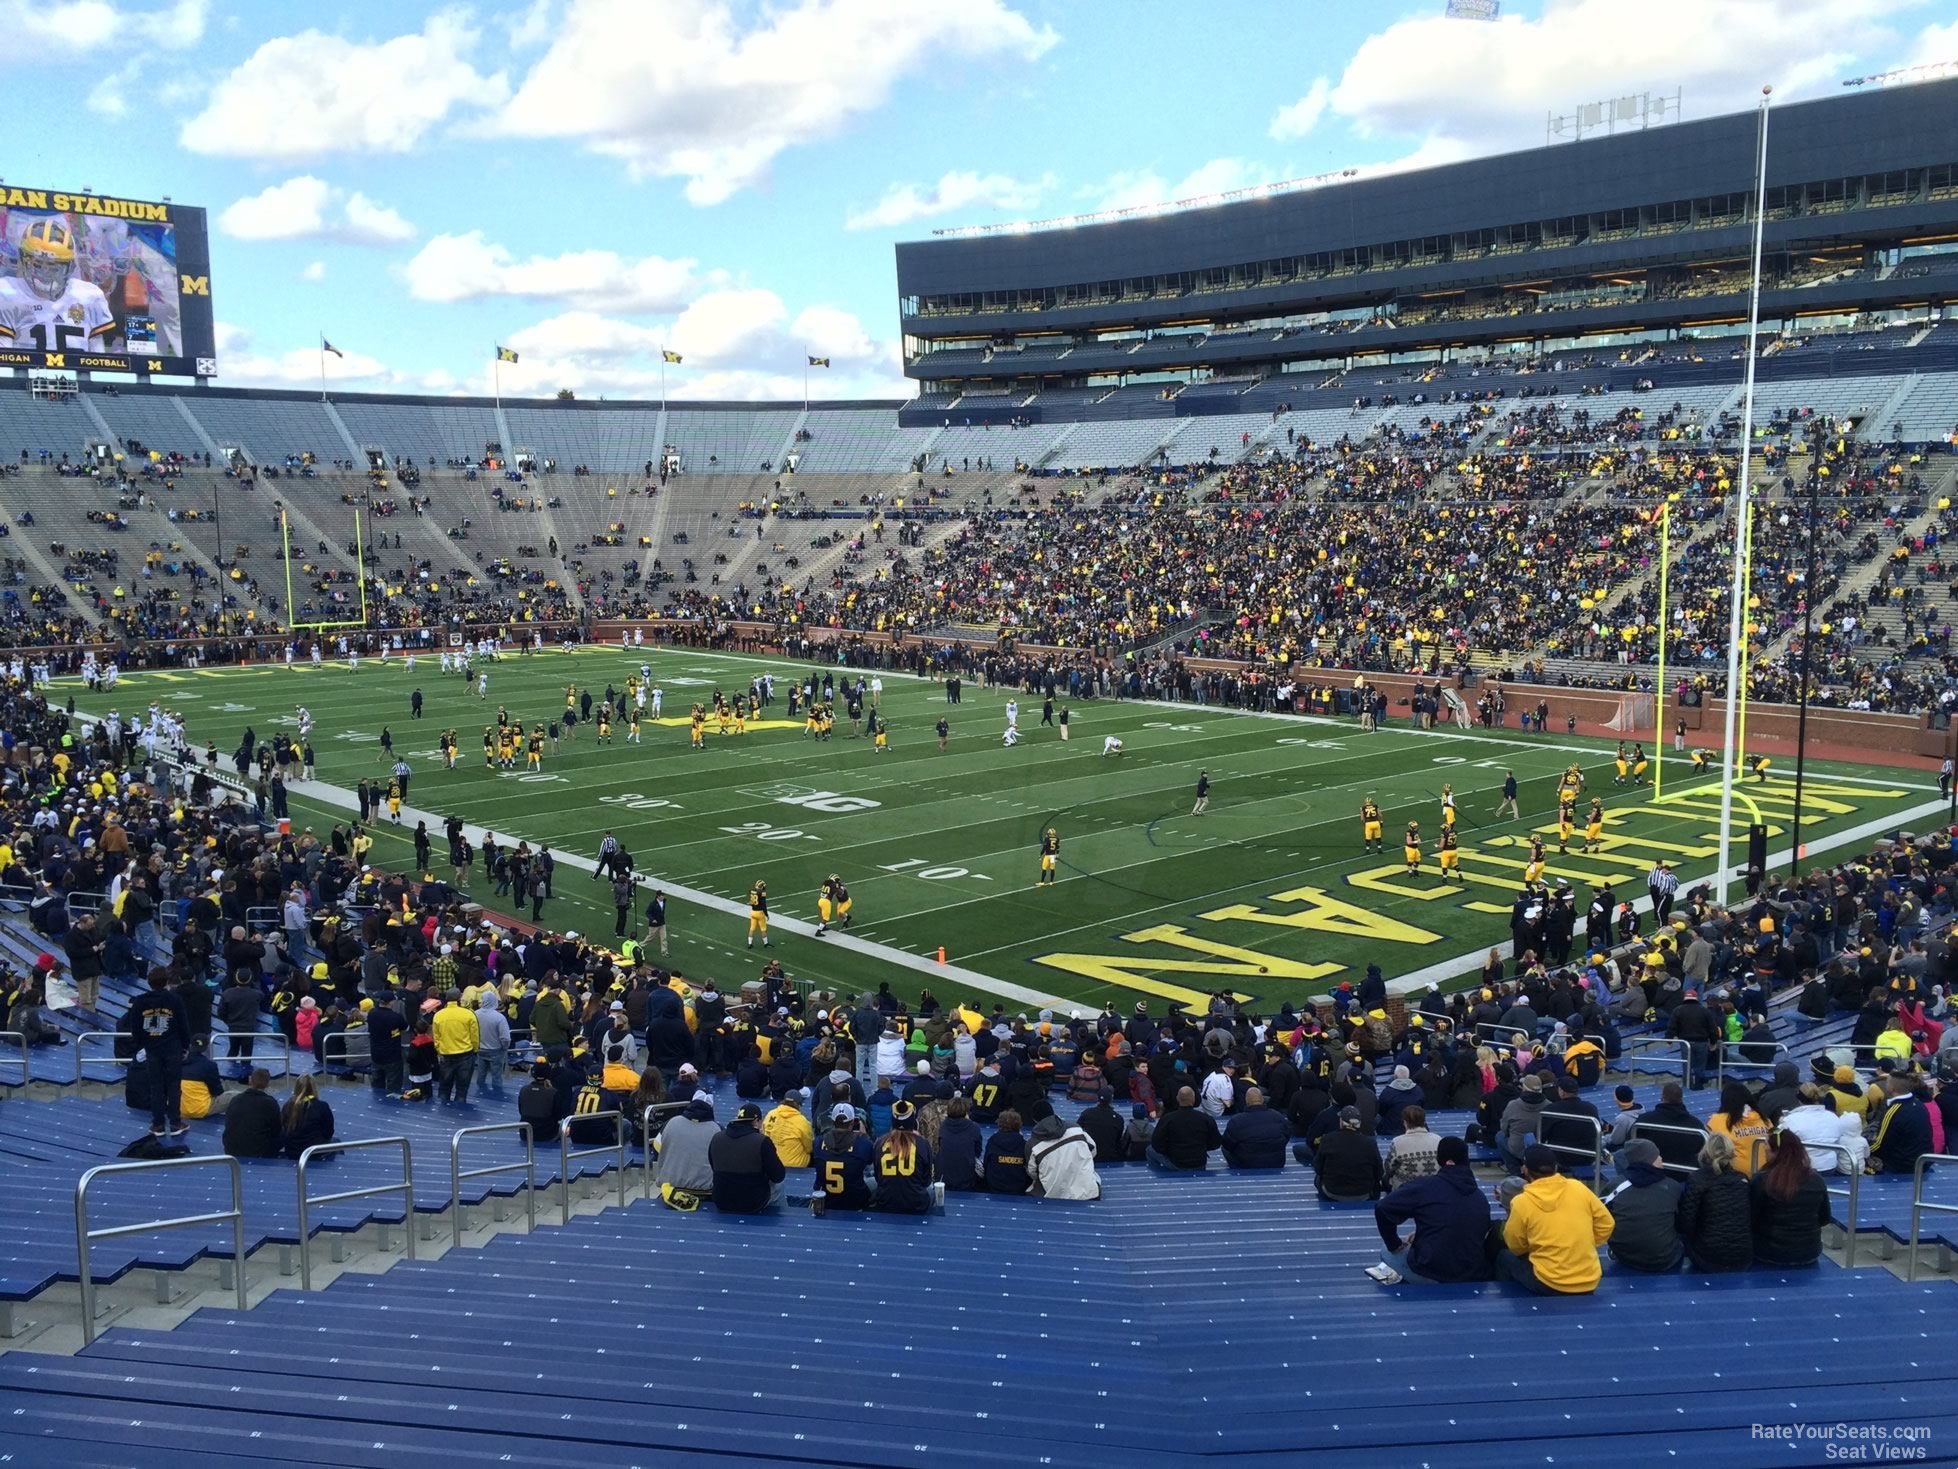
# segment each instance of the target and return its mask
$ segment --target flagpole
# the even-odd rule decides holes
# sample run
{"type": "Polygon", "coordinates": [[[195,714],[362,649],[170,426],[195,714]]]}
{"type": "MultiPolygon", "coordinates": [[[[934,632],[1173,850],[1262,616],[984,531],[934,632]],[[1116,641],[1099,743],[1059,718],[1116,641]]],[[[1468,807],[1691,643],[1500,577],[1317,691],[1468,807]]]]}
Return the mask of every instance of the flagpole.
{"type": "MultiPolygon", "coordinates": [[[[500,365],[502,358],[500,346],[493,345],[493,394],[496,411],[500,414],[501,409],[500,400],[500,365]]],[[[506,462],[509,451],[509,447],[505,446],[505,451],[506,462]]]]}
{"type": "Polygon", "coordinates": [[[326,341],[322,329],[319,333],[319,353],[321,394],[323,403],[327,401],[327,386],[325,362],[326,350],[326,341]]]}

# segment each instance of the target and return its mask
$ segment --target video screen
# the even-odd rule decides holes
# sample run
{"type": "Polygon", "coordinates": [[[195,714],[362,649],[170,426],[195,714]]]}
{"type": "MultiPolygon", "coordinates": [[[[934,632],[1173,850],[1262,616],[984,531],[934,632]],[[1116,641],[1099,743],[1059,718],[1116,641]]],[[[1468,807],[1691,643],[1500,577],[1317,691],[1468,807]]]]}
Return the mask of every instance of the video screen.
{"type": "Polygon", "coordinates": [[[204,212],[158,203],[0,186],[0,364],[215,377],[204,212]],[[181,259],[186,241],[195,245],[194,261],[181,259]]]}

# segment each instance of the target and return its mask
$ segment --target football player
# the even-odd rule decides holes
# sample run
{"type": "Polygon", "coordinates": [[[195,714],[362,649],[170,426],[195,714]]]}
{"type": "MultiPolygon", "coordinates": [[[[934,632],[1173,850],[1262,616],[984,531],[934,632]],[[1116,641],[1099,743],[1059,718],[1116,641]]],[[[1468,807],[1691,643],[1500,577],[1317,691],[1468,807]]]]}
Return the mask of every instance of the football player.
{"type": "Polygon", "coordinates": [[[32,221],[19,240],[17,275],[0,278],[0,342],[45,351],[105,349],[117,326],[104,292],[79,274],[77,244],[72,226],[64,218],[49,216],[32,221]]]}

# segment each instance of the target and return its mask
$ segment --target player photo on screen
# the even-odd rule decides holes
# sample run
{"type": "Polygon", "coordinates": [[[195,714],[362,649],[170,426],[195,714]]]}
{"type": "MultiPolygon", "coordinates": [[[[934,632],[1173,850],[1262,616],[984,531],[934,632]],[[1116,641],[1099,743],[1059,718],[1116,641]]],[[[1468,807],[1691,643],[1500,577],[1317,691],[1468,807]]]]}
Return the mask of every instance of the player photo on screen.
{"type": "Polygon", "coordinates": [[[0,208],[0,344],[40,351],[73,351],[173,357],[183,353],[174,231],[169,225],[65,213],[0,208]]]}

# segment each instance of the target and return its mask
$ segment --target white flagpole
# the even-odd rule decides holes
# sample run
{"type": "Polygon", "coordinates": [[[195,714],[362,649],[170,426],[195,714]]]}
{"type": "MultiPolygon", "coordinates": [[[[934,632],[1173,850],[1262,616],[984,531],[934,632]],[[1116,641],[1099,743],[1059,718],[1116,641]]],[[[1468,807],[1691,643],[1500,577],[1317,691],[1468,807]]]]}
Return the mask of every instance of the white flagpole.
{"type": "Polygon", "coordinates": [[[1724,906],[1727,900],[1736,769],[1744,753],[1735,748],[1737,712],[1741,698],[1741,655],[1746,626],[1746,558],[1751,465],[1751,440],[1755,401],[1755,376],[1765,212],[1767,137],[1772,86],[1763,86],[1759,112],[1758,174],[1746,364],[1744,369],[1742,443],[1733,511],[1734,535],[1724,727],[1718,864],[1715,875],[1715,902],[1724,906]]]}
{"type": "Polygon", "coordinates": [[[319,333],[319,351],[321,394],[323,403],[328,400],[325,362],[326,350],[326,341],[322,329],[319,333]]]}

